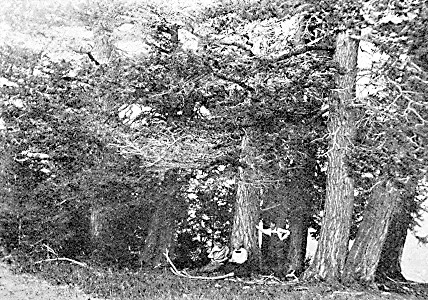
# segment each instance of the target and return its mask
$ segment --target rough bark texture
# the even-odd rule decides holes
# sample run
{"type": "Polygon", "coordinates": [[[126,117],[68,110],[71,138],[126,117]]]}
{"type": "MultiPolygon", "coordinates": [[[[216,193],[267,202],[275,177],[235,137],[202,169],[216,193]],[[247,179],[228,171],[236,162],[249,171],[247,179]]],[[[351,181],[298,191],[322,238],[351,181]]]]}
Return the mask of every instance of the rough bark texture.
{"type": "MultiPolygon", "coordinates": [[[[284,240],[280,240],[277,234],[273,234],[269,239],[269,246],[268,255],[269,267],[276,272],[281,272],[285,271],[288,267],[289,263],[287,255],[289,247],[289,239],[284,240]]],[[[275,222],[278,228],[286,228],[286,214],[282,213],[279,213],[275,220],[275,222]]]]}
{"type": "Polygon", "coordinates": [[[294,270],[296,275],[299,276],[303,271],[306,253],[307,241],[308,229],[309,225],[307,211],[304,207],[299,210],[298,209],[294,210],[290,217],[289,224],[290,222],[290,228],[289,247],[287,256],[289,263],[288,267],[289,271],[294,270]]]}
{"type": "Polygon", "coordinates": [[[112,41],[112,34],[109,28],[108,28],[102,24],[97,24],[94,29],[94,47],[92,51],[95,58],[98,63],[103,64],[107,64],[113,59],[115,54],[114,41],[112,41]]]}
{"type": "MultiPolygon", "coordinates": [[[[3,119],[2,114],[2,102],[0,99],[0,210],[3,212],[8,210],[8,202],[11,200],[12,188],[9,181],[9,171],[10,163],[12,160],[7,150],[6,139],[6,125],[3,119]]],[[[3,235],[6,230],[1,224],[0,229],[0,257],[7,255],[6,251],[7,247],[6,242],[3,235]]]]}
{"type": "Polygon", "coordinates": [[[406,281],[406,280],[402,273],[401,264],[402,255],[408,231],[409,225],[412,219],[410,212],[404,207],[403,202],[396,211],[388,228],[388,233],[381,252],[376,274],[377,280],[392,279],[401,282],[406,281]]]}
{"type": "MultiPolygon", "coordinates": [[[[304,269],[304,265],[306,256],[307,239],[309,224],[309,210],[308,205],[310,198],[307,191],[314,187],[307,182],[307,171],[311,169],[316,162],[311,159],[308,159],[302,170],[302,168],[297,171],[298,177],[292,186],[292,198],[294,195],[294,199],[290,199],[290,205],[289,225],[290,235],[288,239],[287,258],[286,262],[288,263],[287,269],[287,273],[294,271],[296,276],[300,276],[304,269]]],[[[302,45],[302,37],[304,36],[305,28],[305,22],[303,22],[303,18],[301,18],[294,39],[295,46],[302,45]]],[[[309,157],[315,157],[315,153],[310,153],[309,157]]]]}
{"type": "Polygon", "coordinates": [[[243,244],[249,253],[250,258],[256,265],[260,265],[260,250],[258,246],[258,234],[256,226],[259,222],[260,210],[260,189],[256,187],[254,182],[255,174],[254,165],[253,161],[255,150],[251,145],[251,134],[246,134],[243,138],[241,146],[241,164],[246,167],[239,167],[239,177],[236,200],[231,240],[232,247],[238,244],[243,244]]]}
{"type": "Polygon", "coordinates": [[[4,105],[3,100],[0,99],[0,209],[3,211],[8,209],[9,203],[12,199],[13,191],[11,181],[13,177],[11,174],[12,164],[14,161],[11,152],[10,147],[7,142],[6,138],[7,130],[7,125],[5,120],[3,117],[3,110],[2,106],[4,105]]]}
{"type": "Polygon", "coordinates": [[[330,105],[330,117],[328,127],[331,139],[327,155],[328,159],[326,200],[319,243],[312,264],[305,273],[304,278],[329,281],[339,281],[344,264],[348,248],[350,227],[352,215],[354,198],[354,181],[349,175],[348,167],[346,159],[349,154],[355,132],[355,124],[353,114],[348,106],[354,97],[358,43],[354,40],[350,39],[348,34],[341,33],[337,36],[335,59],[344,74],[336,76],[336,88],[331,98],[330,105]]]}
{"type": "Polygon", "coordinates": [[[143,265],[150,267],[155,267],[160,265],[164,260],[163,254],[167,248],[170,252],[170,256],[173,254],[175,246],[175,228],[172,213],[168,207],[166,201],[158,206],[152,217],[148,233],[146,237],[144,249],[140,259],[143,265]]]}
{"type": "Polygon", "coordinates": [[[375,273],[379,260],[381,254],[382,248],[387,236],[388,228],[395,210],[398,194],[392,183],[388,181],[379,183],[374,187],[368,204],[364,212],[363,220],[359,227],[355,241],[348,255],[342,277],[342,282],[346,284],[358,283],[369,284],[373,282],[375,273]]]}
{"type": "Polygon", "coordinates": [[[99,238],[102,231],[102,220],[103,212],[102,208],[93,208],[91,209],[90,222],[90,235],[91,239],[95,245],[97,243],[97,239],[99,238]]]}
{"type": "Polygon", "coordinates": [[[173,259],[176,245],[176,225],[179,218],[184,217],[183,213],[186,209],[177,194],[183,183],[183,177],[180,173],[180,169],[172,169],[167,172],[159,189],[150,197],[156,201],[156,207],[151,219],[143,250],[140,257],[141,264],[148,267],[157,267],[166,262],[164,255],[166,248],[169,252],[169,256],[173,259]]]}
{"type": "Polygon", "coordinates": [[[5,133],[4,122],[1,115],[2,112],[1,107],[1,101],[0,104],[0,207],[3,209],[4,206],[6,206],[7,201],[11,193],[11,187],[9,183],[8,176],[8,170],[11,158],[7,150],[7,146],[5,142],[5,133]]]}
{"type": "Polygon", "coordinates": [[[101,258],[103,257],[102,253],[106,250],[106,244],[108,240],[107,238],[112,234],[109,227],[109,216],[111,211],[111,207],[102,207],[96,204],[90,209],[89,232],[89,237],[92,253],[96,257],[101,258]]]}
{"type": "MultiPolygon", "coordinates": [[[[312,200],[310,192],[313,188],[313,184],[310,177],[314,172],[313,168],[316,163],[313,159],[308,158],[301,168],[296,173],[298,179],[294,181],[288,186],[289,194],[288,206],[290,210],[289,219],[290,230],[289,245],[287,259],[289,263],[288,272],[293,271],[298,276],[303,272],[306,256],[307,240],[310,216],[311,214],[311,200],[312,200]]],[[[315,157],[315,153],[311,153],[311,150],[308,150],[308,157],[315,157]]]]}

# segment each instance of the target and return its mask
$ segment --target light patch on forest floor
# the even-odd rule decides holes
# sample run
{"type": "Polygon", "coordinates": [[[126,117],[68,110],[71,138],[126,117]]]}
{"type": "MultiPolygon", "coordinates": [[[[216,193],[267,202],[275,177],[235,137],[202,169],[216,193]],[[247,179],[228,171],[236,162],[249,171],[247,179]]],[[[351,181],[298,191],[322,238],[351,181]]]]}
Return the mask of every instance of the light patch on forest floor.
{"type": "Polygon", "coordinates": [[[0,263],[0,299],[5,300],[68,300],[72,299],[77,300],[101,300],[101,299],[89,296],[78,289],[74,287],[66,285],[53,286],[47,282],[29,275],[24,274],[16,275],[10,270],[8,266],[3,263],[0,263]]]}

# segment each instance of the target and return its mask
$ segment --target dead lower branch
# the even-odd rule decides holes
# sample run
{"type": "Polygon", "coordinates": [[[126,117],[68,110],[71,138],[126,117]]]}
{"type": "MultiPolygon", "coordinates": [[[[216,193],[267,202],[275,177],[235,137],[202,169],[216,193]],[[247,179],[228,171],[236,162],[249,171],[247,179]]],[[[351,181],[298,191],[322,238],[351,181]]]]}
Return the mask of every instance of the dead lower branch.
{"type": "Polygon", "coordinates": [[[218,72],[214,72],[214,75],[220,79],[221,79],[228,82],[234,83],[238,85],[242,88],[250,92],[255,92],[255,89],[245,83],[244,82],[232,77],[228,76],[225,75],[218,72]]]}
{"type": "Polygon", "coordinates": [[[89,268],[89,266],[85,263],[80,262],[75,260],[63,257],[61,258],[56,258],[41,260],[34,263],[35,264],[39,264],[44,262],[59,261],[67,261],[80,266],[82,267],[89,268]]]}
{"type": "Polygon", "coordinates": [[[136,134],[132,134],[124,135],[114,143],[110,143],[108,146],[115,148],[123,155],[135,155],[141,157],[143,161],[142,167],[153,170],[166,170],[176,168],[184,168],[182,169],[196,168],[207,164],[207,162],[212,161],[223,155],[223,149],[219,149],[214,146],[220,143],[220,136],[216,136],[203,131],[175,132],[164,130],[160,127],[143,128],[136,134]]]}
{"type": "Polygon", "coordinates": [[[291,58],[292,57],[296,56],[312,51],[325,51],[332,52],[336,49],[335,48],[331,46],[322,44],[320,45],[309,45],[311,44],[300,46],[280,55],[275,57],[271,58],[268,59],[269,62],[273,63],[291,58]]]}

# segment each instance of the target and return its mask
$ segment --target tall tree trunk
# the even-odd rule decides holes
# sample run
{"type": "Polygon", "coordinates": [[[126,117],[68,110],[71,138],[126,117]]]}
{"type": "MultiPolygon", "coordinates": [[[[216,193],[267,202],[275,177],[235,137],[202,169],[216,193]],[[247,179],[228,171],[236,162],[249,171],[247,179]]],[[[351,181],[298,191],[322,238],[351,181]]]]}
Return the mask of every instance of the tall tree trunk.
{"type": "Polygon", "coordinates": [[[294,209],[290,215],[289,220],[290,225],[289,230],[290,230],[289,245],[287,259],[289,262],[288,271],[295,271],[295,275],[298,276],[301,274],[304,268],[305,259],[306,255],[307,239],[309,224],[308,219],[309,221],[308,210],[304,207],[298,209],[294,209]]]}
{"type": "Polygon", "coordinates": [[[402,199],[399,205],[399,209],[397,209],[388,228],[388,233],[381,252],[376,274],[377,280],[389,279],[387,278],[402,282],[407,280],[402,274],[401,263],[402,255],[408,231],[409,225],[411,223],[412,219],[411,213],[406,208],[402,199]]]}
{"type": "Polygon", "coordinates": [[[331,139],[328,152],[327,189],[321,233],[316,253],[313,262],[305,273],[304,278],[331,281],[339,281],[348,249],[350,224],[352,217],[354,198],[354,183],[348,172],[347,157],[350,153],[350,149],[355,133],[355,124],[353,114],[349,106],[355,94],[355,88],[358,42],[350,38],[347,33],[341,33],[337,35],[335,59],[341,69],[345,74],[336,76],[336,89],[333,93],[330,103],[330,117],[328,127],[331,139]]]}
{"type": "Polygon", "coordinates": [[[112,30],[109,25],[101,21],[94,25],[93,29],[94,39],[94,46],[91,52],[94,60],[97,64],[107,64],[113,60],[116,54],[117,50],[114,44],[112,30]]]}
{"type": "Polygon", "coordinates": [[[175,228],[171,210],[167,208],[170,204],[166,201],[159,204],[152,217],[148,233],[146,237],[143,252],[140,259],[145,266],[152,267],[159,266],[164,260],[163,254],[167,248],[170,256],[173,255],[175,246],[175,228]]]}
{"type": "Polygon", "coordinates": [[[258,232],[255,226],[259,223],[260,211],[260,189],[255,186],[256,171],[254,165],[255,149],[251,145],[253,135],[250,133],[246,133],[242,140],[241,147],[241,165],[245,165],[239,167],[239,177],[236,200],[231,240],[232,247],[241,244],[246,248],[249,253],[250,260],[256,265],[259,266],[261,257],[258,245],[258,232]]]}
{"type": "Polygon", "coordinates": [[[158,201],[156,204],[156,209],[152,216],[148,232],[145,241],[144,248],[141,255],[140,260],[143,265],[150,267],[156,267],[165,262],[164,254],[166,249],[168,249],[170,257],[174,259],[174,254],[176,243],[176,229],[177,220],[181,215],[183,209],[179,197],[177,197],[177,192],[182,184],[182,178],[178,169],[174,169],[169,171],[165,174],[165,178],[159,191],[154,196],[158,201]]]}
{"type": "Polygon", "coordinates": [[[89,233],[90,245],[92,255],[96,255],[93,257],[99,259],[101,258],[100,254],[105,248],[105,240],[102,238],[105,237],[106,230],[110,230],[105,228],[106,222],[106,218],[107,214],[106,209],[97,204],[93,204],[93,206],[90,211],[89,233]]]}
{"type": "MultiPolygon", "coordinates": [[[[288,239],[287,259],[288,267],[287,273],[294,271],[296,276],[299,276],[303,272],[306,255],[308,228],[309,228],[309,204],[310,199],[308,191],[314,187],[307,183],[308,170],[312,170],[314,164],[316,164],[315,159],[316,153],[307,148],[309,158],[297,172],[297,177],[292,185],[290,196],[295,198],[290,200],[289,206],[290,210],[289,221],[289,225],[290,235],[288,239]]],[[[305,30],[305,24],[303,16],[300,17],[294,40],[295,46],[302,45],[302,40],[305,30]]]]}
{"type": "Polygon", "coordinates": [[[373,282],[375,273],[384,243],[387,237],[388,228],[395,210],[398,197],[399,196],[397,190],[390,181],[384,181],[377,184],[372,191],[369,202],[364,212],[363,220],[359,227],[355,241],[348,255],[342,277],[342,282],[346,284],[358,283],[369,284],[373,282]]]}
{"type": "Polygon", "coordinates": [[[0,204],[4,210],[6,207],[7,209],[8,203],[11,199],[12,195],[11,174],[11,169],[13,160],[11,153],[12,151],[10,146],[7,142],[7,128],[6,121],[3,116],[3,106],[4,104],[2,99],[0,99],[0,204]]]}
{"type": "Polygon", "coordinates": [[[287,256],[289,264],[288,269],[288,273],[294,270],[296,277],[303,273],[305,263],[308,233],[311,210],[311,193],[310,191],[314,189],[310,176],[315,172],[314,167],[316,163],[315,158],[315,151],[310,151],[313,149],[308,149],[307,152],[308,157],[302,165],[302,167],[296,171],[296,179],[289,185],[288,190],[289,196],[288,205],[290,210],[289,217],[290,232],[289,243],[289,247],[287,256]]]}
{"type": "MultiPolygon", "coordinates": [[[[10,183],[9,173],[10,165],[12,161],[11,155],[10,155],[6,141],[6,126],[5,122],[3,118],[2,106],[3,104],[1,99],[0,102],[0,205],[2,213],[3,212],[9,209],[8,207],[12,197],[12,187],[10,183]]],[[[7,232],[7,228],[2,228],[3,224],[0,228],[0,256],[7,254],[7,242],[4,238],[3,233],[7,232]]]]}
{"type": "Polygon", "coordinates": [[[90,209],[89,232],[90,247],[93,255],[100,260],[102,258],[102,254],[106,248],[106,243],[108,243],[106,237],[110,235],[111,228],[109,228],[108,221],[111,210],[111,208],[107,206],[102,206],[99,204],[94,203],[92,208],[90,209]]]}
{"type": "Polygon", "coordinates": [[[2,117],[2,104],[0,101],[0,206],[6,206],[8,201],[7,201],[11,193],[11,187],[9,183],[8,172],[9,166],[11,161],[12,161],[8,151],[7,152],[6,137],[6,125],[2,117]]]}
{"type": "MultiPolygon", "coordinates": [[[[289,247],[289,239],[284,240],[280,240],[277,234],[272,234],[269,239],[269,248],[268,253],[270,266],[275,272],[282,273],[288,268],[289,263],[287,255],[289,247]]],[[[286,228],[286,214],[283,208],[275,218],[275,223],[278,228],[286,228]]]]}

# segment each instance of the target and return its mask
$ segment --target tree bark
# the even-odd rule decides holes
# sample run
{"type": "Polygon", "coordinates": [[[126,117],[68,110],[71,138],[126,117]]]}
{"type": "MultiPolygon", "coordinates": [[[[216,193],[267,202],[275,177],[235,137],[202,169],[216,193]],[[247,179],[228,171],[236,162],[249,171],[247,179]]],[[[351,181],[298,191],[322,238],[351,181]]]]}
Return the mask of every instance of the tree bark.
{"type": "Polygon", "coordinates": [[[355,133],[355,125],[353,113],[348,107],[355,95],[355,88],[358,42],[350,38],[347,33],[341,33],[337,35],[335,60],[344,74],[336,76],[336,88],[330,100],[330,117],[328,125],[330,136],[330,143],[327,155],[328,162],[326,199],[319,243],[312,264],[305,273],[303,278],[335,282],[340,280],[340,276],[344,265],[349,243],[349,233],[352,217],[354,198],[354,182],[349,174],[347,160],[355,133]]]}
{"type": "MultiPolygon", "coordinates": [[[[282,273],[287,270],[288,266],[289,266],[289,262],[287,254],[289,249],[289,239],[284,240],[280,240],[277,234],[272,234],[269,239],[268,260],[271,269],[278,273],[282,273]]],[[[278,228],[286,228],[286,213],[283,211],[277,215],[275,219],[275,223],[278,228]]]]}
{"type": "Polygon", "coordinates": [[[157,267],[163,264],[165,260],[164,254],[166,249],[168,249],[170,258],[174,258],[174,255],[176,243],[176,229],[177,220],[182,214],[183,209],[180,200],[177,196],[177,192],[182,184],[182,178],[178,169],[172,169],[165,174],[165,178],[159,191],[153,197],[157,198],[156,209],[152,216],[148,232],[140,259],[143,266],[150,267],[157,267]]]}
{"type": "Polygon", "coordinates": [[[146,237],[143,251],[140,259],[143,265],[150,267],[156,267],[162,264],[164,258],[163,254],[167,248],[170,256],[173,255],[175,246],[175,231],[174,220],[172,216],[172,212],[168,209],[168,203],[164,202],[159,204],[152,217],[148,233],[146,237]]]}
{"type": "MultiPolygon", "coordinates": [[[[3,118],[2,106],[3,104],[1,99],[0,101],[0,206],[1,212],[5,212],[9,210],[9,203],[14,203],[11,202],[12,198],[12,187],[10,181],[10,170],[11,166],[12,158],[8,150],[9,148],[6,142],[6,124],[3,118]]],[[[3,228],[3,224],[0,227],[0,256],[3,255],[4,256],[8,253],[5,253],[8,245],[4,235],[8,228],[3,228]]]]}
{"type": "Polygon", "coordinates": [[[390,279],[402,282],[406,281],[406,278],[402,275],[401,262],[404,247],[410,223],[412,222],[412,217],[410,213],[406,208],[402,199],[399,205],[399,209],[397,209],[388,228],[388,233],[381,252],[376,274],[376,279],[379,280],[390,279]]]}
{"type": "Polygon", "coordinates": [[[102,231],[102,223],[103,209],[101,208],[95,208],[95,207],[91,209],[90,222],[90,234],[91,240],[96,246],[97,240],[99,238],[102,231]]]}
{"type": "Polygon", "coordinates": [[[111,230],[108,225],[109,214],[112,209],[104,205],[104,207],[99,204],[95,204],[90,210],[89,231],[89,236],[92,254],[99,259],[103,258],[101,253],[102,253],[106,250],[105,247],[108,242],[106,238],[110,235],[111,232],[108,232],[111,230]]]}
{"type": "Polygon", "coordinates": [[[294,271],[296,276],[298,276],[303,272],[306,254],[307,239],[309,224],[308,222],[309,216],[307,215],[308,211],[304,208],[293,210],[290,216],[290,220],[289,221],[290,225],[289,229],[290,231],[289,244],[287,259],[289,261],[288,272],[294,271]]]}
{"type": "Polygon", "coordinates": [[[7,141],[7,125],[3,115],[3,109],[4,101],[0,99],[0,205],[2,208],[2,210],[8,210],[9,203],[12,199],[13,190],[11,182],[11,174],[12,164],[14,161],[12,157],[12,151],[10,146],[7,141]]]}
{"type": "Polygon", "coordinates": [[[9,179],[10,164],[12,160],[8,150],[7,152],[6,137],[6,130],[2,127],[5,126],[4,121],[2,117],[1,102],[0,104],[0,205],[2,206],[2,210],[7,207],[8,200],[10,200],[12,190],[9,179]]]}
{"type": "Polygon", "coordinates": [[[310,191],[314,189],[310,174],[314,174],[315,157],[315,151],[310,151],[313,149],[307,149],[307,153],[308,157],[302,165],[302,167],[296,171],[296,178],[288,187],[289,194],[288,199],[288,206],[290,211],[289,216],[290,233],[289,242],[289,247],[287,257],[289,264],[287,273],[294,271],[296,276],[300,276],[304,269],[305,260],[306,256],[307,240],[311,210],[311,195],[310,191]]]}
{"type": "Polygon", "coordinates": [[[241,244],[248,250],[250,260],[259,267],[261,255],[258,245],[258,232],[255,226],[258,224],[260,215],[260,189],[255,186],[255,182],[256,172],[253,160],[255,156],[255,149],[251,146],[252,134],[248,134],[246,133],[242,140],[241,147],[241,156],[240,161],[245,167],[239,166],[239,177],[236,200],[231,240],[232,247],[241,244]]]}
{"type": "Polygon", "coordinates": [[[112,30],[106,25],[101,22],[94,25],[93,31],[94,35],[94,49],[89,53],[93,56],[95,64],[107,64],[112,61],[116,53],[116,49],[113,42],[112,30]]]}
{"type": "Polygon", "coordinates": [[[342,282],[346,284],[360,283],[365,284],[370,284],[374,282],[374,277],[384,243],[387,237],[388,228],[397,205],[398,194],[397,190],[390,181],[386,181],[376,184],[373,190],[368,204],[364,212],[363,220],[359,227],[355,241],[348,255],[342,277],[342,282]]]}

